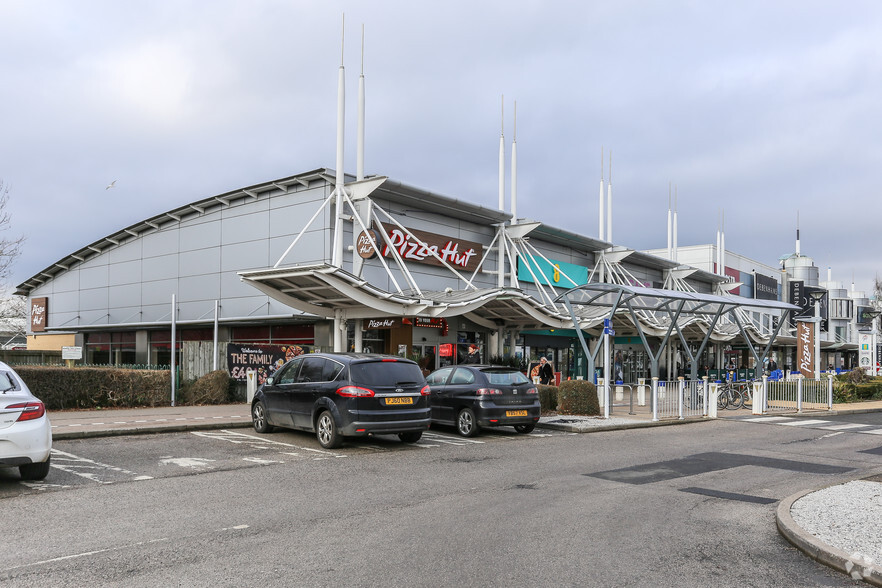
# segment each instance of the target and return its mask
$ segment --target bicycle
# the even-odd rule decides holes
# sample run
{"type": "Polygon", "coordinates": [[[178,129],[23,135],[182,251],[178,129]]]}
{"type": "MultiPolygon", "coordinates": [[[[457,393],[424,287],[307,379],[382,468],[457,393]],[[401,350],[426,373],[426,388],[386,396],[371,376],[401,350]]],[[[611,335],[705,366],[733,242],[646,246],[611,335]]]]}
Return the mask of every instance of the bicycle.
{"type": "Polygon", "coordinates": [[[740,409],[744,407],[745,399],[743,391],[742,392],[743,387],[740,383],[736,383],[728,381],[724,381],[719,388],[719,398],[725,399],[726,406],[722,408],[731,408],[734,410],[740,409]]]}

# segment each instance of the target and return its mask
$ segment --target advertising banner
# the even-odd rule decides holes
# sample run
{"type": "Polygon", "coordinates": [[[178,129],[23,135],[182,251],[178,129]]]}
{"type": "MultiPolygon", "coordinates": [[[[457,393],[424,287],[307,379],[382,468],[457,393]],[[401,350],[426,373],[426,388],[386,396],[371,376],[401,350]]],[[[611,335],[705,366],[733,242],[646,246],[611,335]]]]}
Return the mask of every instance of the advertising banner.
{"type": "Polygon", "coordinates": [[[247,370],[251,369],[257,372],[257,385],[263,384],[267,378],[287,361],[309,350],[299,345],[242,344],[229,343],[227,347],[227,357],[230,376],[238,381],[245,382],[247,370]]]}
{"type": "Polygon", "coordinates": [[[797,364],[799,372],[804,376],[808,378],[814,378],[814,373],[815,359],[814,354],[815,350],[814,331],[814,323],[799,321],[797,323],[797,364]]]}
{"type": "Polygon", "coordinates": [[[778,283],[774,278],[759,273],[755,273],[755,299],[774,300],[778,300],[778,283]]]}
{"type": "MultiPolygon", "coordinates": [[[[403,230],[395,225],[383,223],[382,230],[386,232],[390,244],[403,260],[433,265],[442,266],[446,263],[458,270],[474,271],[479,265],[482,247],[480,243],[458,238],[453,238],[429,232],[407,228],[403,230]]],[[[377,254],[366,233],[362,230],[357,239],[357,254],[368,260],[377,254]]],[[[385,258],[392,256],[389,245],[374,227],[370,233],[385,258]]]]}
{"type": "Polygon", "coordinates": [[[41,297],[31,299],[31,311],[30,328],[31,332],[44,332],[47,325],[48,307],[48,297],[41,297]]]}
{"type": "Polygon", "coordinates": [[[519,281],[534,283],[538,282],[545,285],[560,286],[567,289],[588,283],[588,267],[553,260],[547,261],[541,258],[529,259],[519,255],[517,259],[517,276],[519,281]]]}
{"type": "Polygon", "coordinates": [[[874,376],[873,371],[874,365],[873,365],[875,350],[872,349],[873,337],[871,333],[859,333],[858,343],[859,345],[859,367],[869,374],[874,376]]]}

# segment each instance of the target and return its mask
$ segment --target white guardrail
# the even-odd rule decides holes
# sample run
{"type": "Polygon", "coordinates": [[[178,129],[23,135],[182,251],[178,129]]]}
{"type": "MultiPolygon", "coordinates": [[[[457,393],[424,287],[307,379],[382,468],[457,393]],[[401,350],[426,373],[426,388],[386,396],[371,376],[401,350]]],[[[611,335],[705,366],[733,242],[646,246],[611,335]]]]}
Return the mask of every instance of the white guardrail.
{"type": "MultiPolygon", "coordinates": [[[[785,380],[771,381],[765,376],[760,380],[751,382],[751,398],[749,402],[753,414],[762,414],[819,410],[824,411],[832,409],[833,399],[833,377],[823,377],[817,380],[800,377],[785,380]]],[[[681,378],[665,381],[653,377],[651,391],[652,415],[653,422],[663,419],[682,419],[690,417],[717,418],[717,404],[718,384],[705,377],[700,380],[688,380],[681,378]]]]}

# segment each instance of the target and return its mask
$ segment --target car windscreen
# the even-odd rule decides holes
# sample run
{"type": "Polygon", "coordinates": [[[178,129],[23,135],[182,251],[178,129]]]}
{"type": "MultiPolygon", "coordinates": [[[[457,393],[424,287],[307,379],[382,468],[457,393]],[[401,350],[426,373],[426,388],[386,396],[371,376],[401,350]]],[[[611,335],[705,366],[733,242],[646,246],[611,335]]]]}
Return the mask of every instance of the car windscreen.
{"type": "Polygon", "coordinates": [[[520,371],[512,370],[498,370],[488,369],[483,371],[491,385],[514,385],[528,383],[531,381],[520,371]]]}
{"type": "Polygon", "coordinates": [[[357,385],[384,386],[397,386],[409,384],[419,384],[425,381],[420,369],[416,363],[396,361],[372,361],[351,364],[350,371],[352,382],[357,385]]]}
{"type": "Polygon", "coordinates": [[[7,372],[3,371],[0,371],[0,391],[7,391],[16,390],[19,388],[16,379],[7,372]]]}

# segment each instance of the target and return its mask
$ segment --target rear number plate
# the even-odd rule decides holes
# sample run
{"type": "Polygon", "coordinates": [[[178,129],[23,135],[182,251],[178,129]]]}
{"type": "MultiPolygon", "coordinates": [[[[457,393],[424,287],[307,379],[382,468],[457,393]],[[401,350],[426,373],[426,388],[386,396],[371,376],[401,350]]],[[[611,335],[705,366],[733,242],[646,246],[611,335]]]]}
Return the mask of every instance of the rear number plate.
{"type": "MultiPolygon", "coordinates": [[[[386,405],[413,405],[413,397],[390,397],[386,399],[386,405]]],[[[525,415],[527,413],[524,411],[525,415]]]]}
{"type": "Polygon", "coordinates": [[[506,416],[509,417],[524,417],[528,416],[528,412],[525,410],[508,410],[510,411],[506,411],[506,416]]]}

